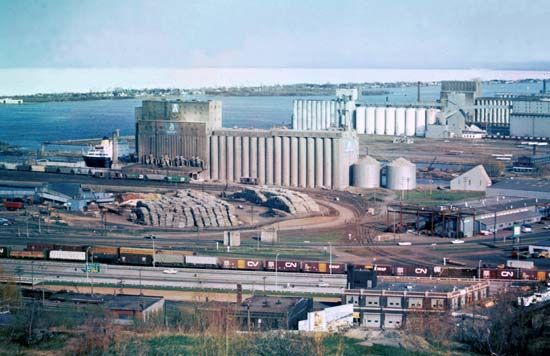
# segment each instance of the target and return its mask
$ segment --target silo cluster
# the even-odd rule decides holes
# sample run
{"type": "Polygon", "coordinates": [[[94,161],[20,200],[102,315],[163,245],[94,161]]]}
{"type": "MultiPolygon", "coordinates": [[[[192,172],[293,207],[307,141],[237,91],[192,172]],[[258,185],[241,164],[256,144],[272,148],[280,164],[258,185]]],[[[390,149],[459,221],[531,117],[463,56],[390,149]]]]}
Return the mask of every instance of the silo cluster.
{"type": "Polygon", "coordinates": [[[409,136],[425,136],[427,125],[435,124],[438,109],[429,108],[401,107],[382,107],[358,106],[355,112],[355,123],[354,127],[358,134],[372,134],[381,135],[400,136],[404,135],[409,136]]]}
{"type": "Polygon", "coordinates": [[[325,187],[335,189],[342,189],[348,186],[350,181],[349,168],[357,160],[358,148],[358,142],[354,132],[338,131],[317,132],[282,130],[250,130],[225,129],[214,131],[210,139],[210,176],[212,180],[232,181],[239,182],[241,178],[256,178],[259,184],[313,188],[325,187]]]}
{"type": "Polygon", "coordinates": [[[365,156],[352,166],[352,185],[356,187],[365,188],[380,188],[380,163],[375,159],[369,156],[365,156]]]}
{"type": "Polygon", "coordinates": [[[350,127],[355,109],[355,101],[351,100],[338,99],[332,100],[305,100],[301,99],[294,101],[293,105],[292,126],[293,130],[325,130],[331,128],[350,127]]]}
{"type": "Polygon", "coordinates": [[[386,167],[386,188],[394,190],[412,190],[416,189],[416,165],[405,159],[401,157],[389,163],[386,167]]]}

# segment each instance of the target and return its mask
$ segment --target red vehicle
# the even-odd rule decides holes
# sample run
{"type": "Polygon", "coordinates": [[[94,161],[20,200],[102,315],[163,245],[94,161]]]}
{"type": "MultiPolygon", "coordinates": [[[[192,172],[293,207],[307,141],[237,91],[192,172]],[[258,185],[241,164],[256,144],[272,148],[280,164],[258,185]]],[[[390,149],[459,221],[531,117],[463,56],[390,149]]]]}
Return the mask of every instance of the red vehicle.
{"type": "Polygon", "coordinates": [[[4,202],[4,207],[8,210],[15,210],[22,209],[24,208],[24,204],[22,199],[18,198],[7,198],[4,202]]]}

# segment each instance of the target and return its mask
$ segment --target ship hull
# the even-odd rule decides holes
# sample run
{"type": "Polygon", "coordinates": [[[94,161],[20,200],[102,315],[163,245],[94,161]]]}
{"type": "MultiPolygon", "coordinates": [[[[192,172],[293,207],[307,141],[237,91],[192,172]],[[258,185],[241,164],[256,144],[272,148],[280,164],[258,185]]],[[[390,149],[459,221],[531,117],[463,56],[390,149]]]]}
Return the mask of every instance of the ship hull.
{"type": "Polygon", "coordinates": [[[103,157],[95,157],[83,156],[83,158],[87,167],[102,168],[111,168],[112,164],[112,160],[111,158],[103,157]]]}

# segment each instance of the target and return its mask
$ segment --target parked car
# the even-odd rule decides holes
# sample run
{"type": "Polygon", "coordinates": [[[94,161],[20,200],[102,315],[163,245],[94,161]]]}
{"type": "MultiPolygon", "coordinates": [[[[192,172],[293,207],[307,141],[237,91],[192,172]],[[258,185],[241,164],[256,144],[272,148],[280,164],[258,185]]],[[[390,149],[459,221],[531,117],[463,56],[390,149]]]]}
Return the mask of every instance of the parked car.
{"type": "Polygon", "coordinates": [[[523,225],[521,229],[522,232],[525,233],[531,233],[532,231],[532,227],[529,225],[523,225]]]}
{"type": "Polygon", "coordinates": [[[177,270],[172,268],[171,269],[167,269],[163,271],[163,273],[168,274],[176,274],[177,272],[177,270]]]}

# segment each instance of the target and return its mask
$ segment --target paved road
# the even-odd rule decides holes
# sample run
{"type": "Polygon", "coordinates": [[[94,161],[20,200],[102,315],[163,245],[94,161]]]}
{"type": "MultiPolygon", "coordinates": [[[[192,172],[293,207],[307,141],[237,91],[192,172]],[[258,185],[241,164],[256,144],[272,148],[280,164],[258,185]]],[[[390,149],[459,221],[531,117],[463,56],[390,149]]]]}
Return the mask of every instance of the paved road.
{"type": "Polygon", "coordinates": [[[120,284],[147,287],[153,286],[160,287],[172,287],[226,289],[235,290],[238,283],[242,284],[243,290],[263,290],[265,277],[265,290],[270,291],[276,291],[309,293],[316,294],[339,293],[346,284],[346,275],[331,275],[311,273],[301,273],[221,270],[180,268],[175,268],[178,272],[174,274],[166,274],[162,272],[167,268],[140,267],[105,265],[101,265],[101,273],[90,273],[88,280],[84,271],[85,263],[72,263],[45,261],[34,261],[2,259],[0,265],[3,270],[27,281],[35,281],[73,283],[89,283],[120,284]],[[327,283],[329,287],[318,287],[321,282],[327,283]]]}

